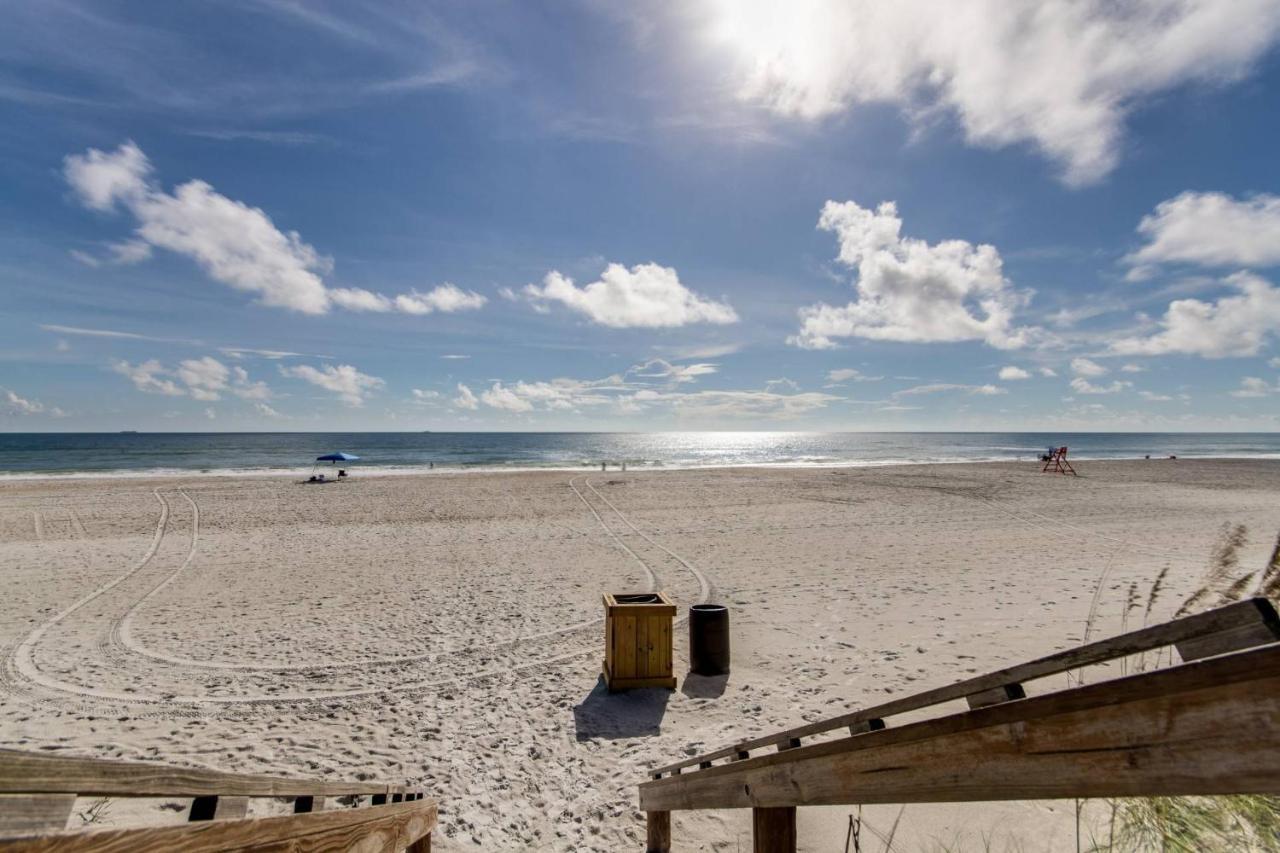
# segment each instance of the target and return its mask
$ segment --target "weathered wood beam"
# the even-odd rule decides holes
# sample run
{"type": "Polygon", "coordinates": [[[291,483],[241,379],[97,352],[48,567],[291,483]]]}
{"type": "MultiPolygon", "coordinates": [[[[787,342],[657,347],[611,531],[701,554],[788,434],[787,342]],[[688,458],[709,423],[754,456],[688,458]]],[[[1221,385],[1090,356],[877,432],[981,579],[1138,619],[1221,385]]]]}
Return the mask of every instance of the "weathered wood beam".
{"type": "Polygon", "coordinates": [[[640,787],[640,808],[647,811],[781,806],[1248,793],[1280,793],[1280,647],[1276,645],[938,718],[643,783],[640,787]]]}
{"type": "Polygon", "coordinates": [[[344,809],[296,815],[238,820],[193,822],[176,826],[61,833],[5,842],[4,853],[165,853],[176,850],[192,853],[262,849],[299,851],[344,850],[404,850],[430,834],[437,824],[437,809],[434,800],[358,809],[344,809]]]}
{"type": "Polygon", "coordinates": [[[11,794],[0,796],[0,837],[38,834],[65,830],[74,808],[76,798],[75,794],[11,794]]]}
{"type": "Polygon", "coordinates": [[[0,748],[0,793],[71,793],[83,796],[189,797],[227,795],[288,797],[306,795],[340,796],[385,793],[391,787],[381,783],[349,782],[273,777],[254,774],[238,774],[141,762],[42,754],[0,748]]]}
{"type": "MultiPolygon", "coordinates": [[[[1191,640],[1229,632],[1247,633],[1259,640],[1252,645],[1275,641],[1280,635],[1280,617],[1271,603],[1264,598],[1255,598],[1048,655],[1030,662],[858,710],[784,731],[737,743],[722,749],[669,764],[651,771],[661,776],[682,768],[762,748],[788,743],[792,740],[851,726],[872,719],[881,719],[1014,684],[1021,684],[1031,680],[1191,640]]],[[[1194,642],[1188,652],[1195,654],[1194,642]]]]}

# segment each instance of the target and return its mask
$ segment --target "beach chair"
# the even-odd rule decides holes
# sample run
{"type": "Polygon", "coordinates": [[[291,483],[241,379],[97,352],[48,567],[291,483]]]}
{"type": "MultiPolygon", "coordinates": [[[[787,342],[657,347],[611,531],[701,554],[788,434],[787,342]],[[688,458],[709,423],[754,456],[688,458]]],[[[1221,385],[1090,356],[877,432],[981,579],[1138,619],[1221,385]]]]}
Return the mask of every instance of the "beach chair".
{"type": "Polygon", "coordinates": [[[1045,461],[1042,469],[1042,473],[1048,472],[1059,473],[1064,475],[1069,474],[1073,476],[1077,476],[1075,470],[1067,460],[1067,456],[1068,448],[1064,446],[1058,448],[1050,453],[1045,461]]]}

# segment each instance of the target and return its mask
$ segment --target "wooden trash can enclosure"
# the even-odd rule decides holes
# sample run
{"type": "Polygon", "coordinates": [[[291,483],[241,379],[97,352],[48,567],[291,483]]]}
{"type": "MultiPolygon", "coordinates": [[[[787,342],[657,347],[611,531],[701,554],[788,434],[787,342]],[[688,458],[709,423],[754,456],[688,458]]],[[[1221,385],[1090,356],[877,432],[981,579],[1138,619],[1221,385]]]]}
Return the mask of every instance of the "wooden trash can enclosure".
{"type": "Polygon", "coordinates": [[[605,645],[604,676],[609,692],[634,688],[656,687],[674,689],[676,682],[673,672],[672,647],[672,626],[677,607],[663,592],[633,594],[605,594],[605,645]]]}

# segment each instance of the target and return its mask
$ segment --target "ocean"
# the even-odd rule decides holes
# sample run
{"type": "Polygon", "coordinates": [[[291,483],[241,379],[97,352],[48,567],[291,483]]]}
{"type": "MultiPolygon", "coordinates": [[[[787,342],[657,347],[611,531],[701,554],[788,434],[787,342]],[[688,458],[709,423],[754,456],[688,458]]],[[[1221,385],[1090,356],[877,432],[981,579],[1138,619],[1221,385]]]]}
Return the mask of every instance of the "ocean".
{"type": "Polygon", "coordinates": [[[1074,460],[1179,456],[1187,458],[1280,458],[1280,433],[844,433],[776,432],[561,433],[366,433],[0,433],[0,477],[97,476],[134,476],[200,472],[218,474],[302,473],[311,469],[315,456],[342,450],[362,457],[347,468],[380,473],[412,473],[433,467],[437,470],[583,469],[624,462],[633,469],[718,467],[752,465],[789,466],[844,466],[1031,460],[1050,445],[1067,445],[1074,460]]]}

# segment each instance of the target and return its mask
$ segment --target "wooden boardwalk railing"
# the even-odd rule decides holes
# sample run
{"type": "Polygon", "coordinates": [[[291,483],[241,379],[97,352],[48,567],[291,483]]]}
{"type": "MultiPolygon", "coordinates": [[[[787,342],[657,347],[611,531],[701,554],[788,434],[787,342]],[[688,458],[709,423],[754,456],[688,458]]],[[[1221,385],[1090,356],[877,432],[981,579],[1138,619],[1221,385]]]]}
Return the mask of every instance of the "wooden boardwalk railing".
{"type": "Polygon", "coordinates": [[[1267,600],[1254,599],[1075,648],[993,673],[752,740],[659,768],[639,788],[640,808],[647,813],[650,852],[669,850],[671,810],[754,808],[755,851],[795,851],[795,807],[807,805],[981,801],[989,800],[1280,792],[1280,618],[1267,600]],[[1026,681],[1164,648],[1174,646],[1183,664],[1027,698],[1026,681]],[[964,698],[970,710],[888,728],[885,718],[964,698]]]}
{"type": "Polygon", "coordinates": [[[0,749],[0,852],[11,853],[42,851],[182,851],[271,850],[319,851],[352,849],[429,853],[437,816],[436,803],[408,786],[365,782],[340,782],[227,773],[157,764],[68,757],[0,749]],[[191,799],[187,824],[96,830],[66,830],[78,797],[191,799]],[[294,814],[269,817],[246,817],[251,797],[291,798],[294,814]],[[337,803],[341,797],[350,807],[337,803]]]}

